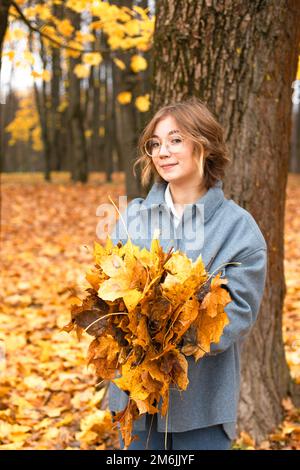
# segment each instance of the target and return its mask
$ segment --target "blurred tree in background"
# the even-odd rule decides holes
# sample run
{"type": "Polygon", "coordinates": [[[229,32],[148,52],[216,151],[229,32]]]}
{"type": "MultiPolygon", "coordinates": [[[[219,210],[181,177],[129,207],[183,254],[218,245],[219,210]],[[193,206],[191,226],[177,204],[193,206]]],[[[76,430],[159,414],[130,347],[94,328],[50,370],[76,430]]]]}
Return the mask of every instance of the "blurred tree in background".
{"type": "Polygon", "coordinates": [[[5,97],[5,105],[2,110],[1,138],[2,144],[2,171],[44,171],[46,180],[50,180],[52,171],[70,171],[74,181],[87,181],[89,171],[104,171],[109,182],[113,171],[125,171],[128,197],[133,197],[140,193],[139,184],[132,174],[132,164],[135,157],[137,138],[149,115],[150,57],[154,24],[154,16],[150,14],[147,1],[122,0],[111,2],[84,0],[69,0],[33,1],[18,0],[1,2],[1,24],[0,39],[3,46],[3,56],[11,60],[11,75],[15,74],[21,85],[22,77],[22,68],[30,66],[34,86],[26,92],[10,87],[5,97]]]}

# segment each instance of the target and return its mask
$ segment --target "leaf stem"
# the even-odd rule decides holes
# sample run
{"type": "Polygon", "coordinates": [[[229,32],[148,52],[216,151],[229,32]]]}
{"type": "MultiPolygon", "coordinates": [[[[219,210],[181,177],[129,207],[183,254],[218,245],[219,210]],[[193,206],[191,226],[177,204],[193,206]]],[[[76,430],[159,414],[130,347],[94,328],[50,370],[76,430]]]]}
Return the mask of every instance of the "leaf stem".
{"type": "Polygon", "coordinates": [[[210,274],[206,281],[204,282],[206,282],[211,278],[214,273],[224,266],[229,265],[240,265],[243,263],[239,262],[226,262],[228,263],[223,263],[219,266],[211,273],[210,274]]]}
{"type": "Polygon", "coordinates": [[[114,312],[109,314],[108,314],[101,317],[97,319],[87,326],[84,330],[85,332],[92,326],[99,321],[107,317],[115,315],[127,315],[127,312],[114,312]]]}
{"type": "Polygon", "coordinates": [[[119,215],[123,224],[125,230],[129,240],[130,240],[131,245],[132,253],[134,253],[132,241],[128,231],[122,215],[118,208],[110,196],[109,194],[108,197],[111,202],[115,208],[119,215]]]}

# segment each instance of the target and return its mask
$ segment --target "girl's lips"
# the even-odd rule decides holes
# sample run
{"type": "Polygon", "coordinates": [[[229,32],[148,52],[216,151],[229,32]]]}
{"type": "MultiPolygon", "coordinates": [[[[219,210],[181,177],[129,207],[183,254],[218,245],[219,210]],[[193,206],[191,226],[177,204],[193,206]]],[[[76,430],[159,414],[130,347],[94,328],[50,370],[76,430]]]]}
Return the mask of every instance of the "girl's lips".
{"type": "Polygon", "coordinates": [[[165,165],[160,168],[164,169],[169,169],[177,165],[177,163],[175,164],[165,165]]]}

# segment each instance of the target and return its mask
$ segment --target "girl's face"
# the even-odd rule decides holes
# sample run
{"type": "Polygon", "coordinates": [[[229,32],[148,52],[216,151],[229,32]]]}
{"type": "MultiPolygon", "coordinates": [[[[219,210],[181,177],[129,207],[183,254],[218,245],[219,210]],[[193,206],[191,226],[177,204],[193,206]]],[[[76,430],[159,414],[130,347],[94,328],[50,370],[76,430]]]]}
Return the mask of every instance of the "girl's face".
{"type": "Polygon", "coordinates": [[[165,181],[180,184],[187,183],[195,185],[198,185],[202,183],[202,172],[200,167],[199,158],[193,153],[194,143],[183,135],[184,139],[182,150],[178,153],[172,153],[172,151],[166,147],[167,138],[171,137],[175,139],[182,134],[175,120],[172,116],[168,116],[158,122],[154,130],[153,134],[160,138],[161,144],[158,155],[150,158],[152,158],[154,166],[159,174],[165,181]],[[169,164],[173,166],[165,166],[169,164]]]}

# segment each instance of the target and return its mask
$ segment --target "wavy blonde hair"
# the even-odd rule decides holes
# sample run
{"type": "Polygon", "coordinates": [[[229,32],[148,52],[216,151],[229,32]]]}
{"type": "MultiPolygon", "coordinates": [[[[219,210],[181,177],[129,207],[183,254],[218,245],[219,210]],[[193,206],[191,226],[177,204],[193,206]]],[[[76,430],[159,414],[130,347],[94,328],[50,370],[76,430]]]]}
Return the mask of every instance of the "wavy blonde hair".
{"type": "Polygon", "coordinates": [[[230,161],[228,150],[224,140],[224,130],[204,103],[199,99],[195,97],[191,97],[179,102],[173,102],[159,109],[144,129],[141,134],[138,141],[138,156],[133,166],[133,172],[136,177],[136,168],[139,164],[142,167],[140,175],[142,187],[147,187],[152,178],[157,182],[164,182],[165,180],[158,173],[151,157],[146,154],[144,147],[145,142],[152,137],[156,126],[158,122],[168,116],[172,116],[176,121],[181,132],[194,143],[194,150],[200,157],[201,174],[206,188],[208,189],[213,186],[218,179],[223,179],[225,174],[225,168],[230,161]]]}

